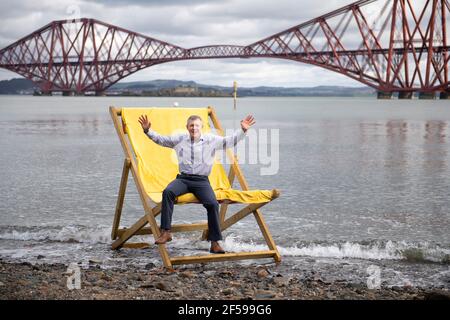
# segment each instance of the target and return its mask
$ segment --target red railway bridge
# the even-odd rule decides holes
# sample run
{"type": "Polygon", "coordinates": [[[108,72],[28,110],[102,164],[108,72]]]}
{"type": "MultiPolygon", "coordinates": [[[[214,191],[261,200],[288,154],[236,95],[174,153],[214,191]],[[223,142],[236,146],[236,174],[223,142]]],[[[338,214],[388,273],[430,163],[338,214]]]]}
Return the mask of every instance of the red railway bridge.
{"type": "Polygon", "coordinates": [[[66,95],[94,92],[99,95],[116,82],[142,69],[167,62],[183,60],[223,58],[280,58],[315,65],[347,76],[377,90],[379,98],[391,98],[395,92],[400,99],[409,99],[417,92],[422,99],[435,98],[438,93],[441,99],[449,99],[449,34],[446,27],[450,16],[450,5],[448,0],[361,0],[288,29],[246,46],[228,45],[215,45],[187,49],[93,19],[64,20],[52,22],[0,51],[0,67],[13,71],[36,83],[44,93],[61,92],[66,95]]]}

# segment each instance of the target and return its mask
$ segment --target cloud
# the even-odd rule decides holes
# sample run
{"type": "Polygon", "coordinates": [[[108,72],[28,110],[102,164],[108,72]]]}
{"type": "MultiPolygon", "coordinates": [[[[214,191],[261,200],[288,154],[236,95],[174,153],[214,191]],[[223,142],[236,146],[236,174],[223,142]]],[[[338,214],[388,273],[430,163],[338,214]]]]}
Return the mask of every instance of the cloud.
{"type": "MultiPolygon", "coordinates": [[[[201,3],[207,4],[212,2],[209,0],[99,0],[96,2],[103,4],[107,6],[117,6],[122,7],[128,5],[137,5],[145,7],[175,6],[180,5],[193,5],[201,3]]],[[[221,0],[224,2],[228,2],[230,0],[221,0]]]]}
{"type": "Polygon", "coordinates": [[[267,86],[298,87],[310,87],[318,85],[329,85],[333,83],[344,86],[361,86],[361,84],[345,76],[317,67],[292,61],[286,62],[274,59],[266,58],[268,59],[247,59],[211,60],[181,61],[163,64],[151,67],[139,72],[132,76],[133,81],[137,81],[163,79],[194,80],[199,83],[204,84],[231,86],[233,81],[237,81],[239,85],[244,87],[267,86]],[[319,84],[316,79],[322,79],[319,84]]]}

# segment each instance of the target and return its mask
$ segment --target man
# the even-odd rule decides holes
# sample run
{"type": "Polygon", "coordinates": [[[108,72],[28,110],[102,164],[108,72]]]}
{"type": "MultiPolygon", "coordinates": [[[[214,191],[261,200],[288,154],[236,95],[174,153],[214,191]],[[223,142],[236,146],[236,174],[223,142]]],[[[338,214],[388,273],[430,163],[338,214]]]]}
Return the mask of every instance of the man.
{"type": "Polygon", "coordinates": [[[152,141],[162,146],[175,149],[177,155],[180,173],[164,190],[162,196],[161,221],[161,235],[155,241],[156,244],[163,244],[173,239],[170,232],[174,205],[176,197],[189,192],[193,193],[206,209],[208,217],[208,239],[211,243],[210,252],[216,254],[225,253],[218,241],[222,240],[219,219],[219,205],[208,178],[213,165],[216,150],[235,146],[238,142],[244,138],[247,131],[255,122],[254,117],[249,115],[241,121],[241,130],[236,131],[233,135],[225,137],[211,134],[202,134],[203,123],[201,117],[193,115],[188,118],[186,127],[189,134],[180,134],[168,136],[162,136],[150,129],[151,123],[148,119],[147,115],[141,115],[138,121],[141,125],[144,132],[152,141]]]}

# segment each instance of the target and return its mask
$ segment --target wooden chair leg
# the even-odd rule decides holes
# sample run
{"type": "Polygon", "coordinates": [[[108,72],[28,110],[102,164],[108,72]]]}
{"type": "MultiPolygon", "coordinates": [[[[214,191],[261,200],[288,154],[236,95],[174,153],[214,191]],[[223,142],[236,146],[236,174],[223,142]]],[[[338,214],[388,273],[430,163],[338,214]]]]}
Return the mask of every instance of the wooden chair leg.
{"type": "Polygon", "coordinates": [[[281,256],[272,237],[267,225],[266,224],[262,214],[259,210],[255,210],[253,213],[261,231],[270,250],[271,250],[275,251],[275,255],[274,258],[276,262],[280,262],[281,260],[281,256]]]}
{"type": "MultiPolygon", "coordinates": [[[[153,235],[155,240],[160,236],[160,230],[157,224],[154,214],[151,212],[147,214],[146,213],[146,217],[150,226],[153,235]]],[[[161,256],[163,261],[164,266],[169,269],[173,268],[167,248],[165,244],[159,244],[158,247],[161,256]]]]}
{"type": "Polygon", "coordinates": [[[115,214],[113,224],[111,235],[111,239],[114,240],[118,237],[117,232],[119,227],[121,216],[124,201],[127,183],[128,179],[128,175],[131,163],[131,162],[127,157],[124,161],[124,162],[121,180],[119,190],[116,206],[115,214]]]}
{"type": "Polygon", "coordinates": [[[121,236],[112,243],[112,249],[118,249],[129,239],[136,234],[136,232],[144,227],[148,222],[147,218],[148,217],[144,216],[141,218],[131,227],[121,234],[121,236]]]}
{"type": "Polygon", "coordinates": [[[253,213],[260,229],[267,244],[270,250],[274,251],[274,259],[277,263],[281,261],[281,256],[271,235],[260,210],[258,209],[268,203],[262,203],[260,204],[253,204],[249,205],[233,215],[229,218],[223,223],[223,230],[231,226],[251,213],[253,213]]]}

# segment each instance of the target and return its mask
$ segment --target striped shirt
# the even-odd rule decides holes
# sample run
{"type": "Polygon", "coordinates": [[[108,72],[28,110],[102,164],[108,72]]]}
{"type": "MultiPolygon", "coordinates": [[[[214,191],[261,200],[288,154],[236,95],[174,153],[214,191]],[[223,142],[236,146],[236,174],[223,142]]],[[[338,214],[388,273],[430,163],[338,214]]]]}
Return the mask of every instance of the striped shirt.
{"type": "Polygon", "coordinates": [[[209,176],[214,162],[216,151],[235,146],[238,142],[244,138],[246,133],[241,129],[235,131],[232,135],[224,137],[212,134],[202,134],[197,141],[192,141],[189,134],[177,134],[169,136],[160,135],[153,130],[149,130],[146,134],[150,139],[159,145],[174,149],[177,155],[179,168],[180,173],[200,175],[209,176]]]}

